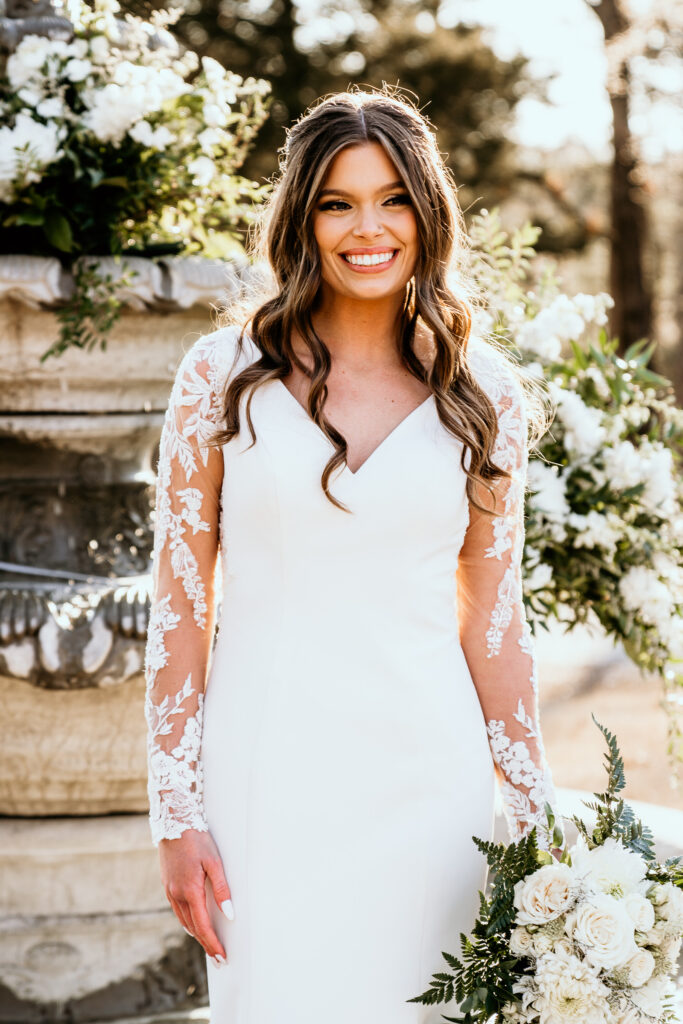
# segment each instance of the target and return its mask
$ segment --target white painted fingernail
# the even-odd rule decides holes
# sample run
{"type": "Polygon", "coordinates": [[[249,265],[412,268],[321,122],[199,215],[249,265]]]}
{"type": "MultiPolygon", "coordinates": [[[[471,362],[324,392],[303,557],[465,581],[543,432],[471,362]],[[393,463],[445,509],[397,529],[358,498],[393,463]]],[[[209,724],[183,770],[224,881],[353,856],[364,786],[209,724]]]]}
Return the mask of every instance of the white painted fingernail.
{"type": "Polygon", "coordinates": [[[231,898],[221,903],[221,909],[224,915],[230,920],[234,920],[234,910],[231,898]]]}
{"type": "Polygon", "coordinates": [[[215,958],[215,959],[219,965],[223,965],[227,963],[227,962],[226,958],[219,954],[217,954],[215,958]]]}

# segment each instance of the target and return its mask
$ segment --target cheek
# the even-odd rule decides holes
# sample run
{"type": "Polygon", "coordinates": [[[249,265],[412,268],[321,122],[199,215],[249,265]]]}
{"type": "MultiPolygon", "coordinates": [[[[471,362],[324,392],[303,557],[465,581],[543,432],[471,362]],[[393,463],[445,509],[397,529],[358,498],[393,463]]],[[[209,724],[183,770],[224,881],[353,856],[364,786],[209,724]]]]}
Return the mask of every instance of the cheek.
{"type": "Polygon", "coordinates": [[[314,221],[313,225],[315,238],[320,252],[321,259],[330,259],[329,252],[335,249],[339,241],[340,236],[333,223],[323,218],[314,221]]]}

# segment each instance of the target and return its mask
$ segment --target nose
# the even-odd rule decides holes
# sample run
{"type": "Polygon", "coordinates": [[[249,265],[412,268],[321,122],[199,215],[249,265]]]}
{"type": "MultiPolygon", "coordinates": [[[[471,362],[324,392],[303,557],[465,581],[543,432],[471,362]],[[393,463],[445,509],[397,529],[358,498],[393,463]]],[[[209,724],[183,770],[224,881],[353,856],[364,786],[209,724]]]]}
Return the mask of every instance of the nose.
{"type": "Polygon", "coordinates": [[[359,212],[357,220],[352,233],[357,237],[373,238],[383,233],[383,229],[374,203],[368,203],[361,206],[359,212]]]}

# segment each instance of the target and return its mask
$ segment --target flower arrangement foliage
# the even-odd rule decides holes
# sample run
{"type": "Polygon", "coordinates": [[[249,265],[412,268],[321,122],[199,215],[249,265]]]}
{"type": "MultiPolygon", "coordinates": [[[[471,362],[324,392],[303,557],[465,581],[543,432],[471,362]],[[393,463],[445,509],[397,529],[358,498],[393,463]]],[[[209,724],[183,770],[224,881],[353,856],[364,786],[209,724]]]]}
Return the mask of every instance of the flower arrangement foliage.
{"type": "Polygon", "coordinates": [[[672,979],[680,952],[683,933],[683,856],[657,862],[651,833],[619,795],[625,785],[623,762],[615,736],[594,719],[607,741],[607,787],[587,806],[597,813],[592,829],[576,815],[572,819],[579,832],[575,844],[566,846],[561,827],[546,804],[547,832],[561,857],[557,858],[538,846],[536,827],[516,844],[494,843],[473,837],[476,846],[486,857],[493,882],[489,897],[479,892],[480,912],[470,936],[461,934],[461,958],[442,952],[449,970],[435,973],[427,990],[409,1001],[430,1005],[457,1000],[463,1016],[442,1019],[467,1024],[658,1024],[674,1020],[672,979]]]}
{"type": "Polygon", "coordinates": [[[511,234],[502,229],[497,211],[475,217],[470,232],[475,247],[474,274],[488,305],[480,315],[480,328],[509,350],[541,388],[555,413],[554,422],[536,447],[529,462],[524,571],[525,600],[531,626],[544,625],[551,616],[571,627],[596,618],[641,670],[659,674],[670,697],[670,755],[680,749],[681,731],[674,709],[683,681],[680,665],[683,655],[683,410],[677,407],[671,383],[647,368],[655,343],[637,342],[622,356],[604,328],[612,299],[607,295],[565,295],[551,266],[532,287],[537,229],[528,224],[511,234]]]}

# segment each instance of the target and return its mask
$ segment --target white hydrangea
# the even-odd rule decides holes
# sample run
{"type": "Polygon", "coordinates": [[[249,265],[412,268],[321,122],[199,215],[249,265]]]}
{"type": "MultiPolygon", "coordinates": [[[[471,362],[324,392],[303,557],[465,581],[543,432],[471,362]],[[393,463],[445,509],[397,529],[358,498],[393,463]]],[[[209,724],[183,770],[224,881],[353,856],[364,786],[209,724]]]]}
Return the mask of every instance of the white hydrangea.
{"type": "Polygon", "coordinates": [[[187,166],[188,171],[192,174],[196,183],[201,187],[205,187],[212,181],[216,174],[216,165],[209,157],[202,155],[189,162],[187,166]]]}
{"type": "Polygon", "coordinates": [[[605,514],[592,510],[585,515],[572,512],[567,516],[567,523],[578,532],[573,540],[573,546],[591,548],[598,547],[603,549],[611,555],[615,553],[617,545],[624,535],[624,522],[616,513],[608,510],[605,514]]]}
{"type": "Polygon", "coordinates": [[[645,566],[633,566],[619,579],[618,588],[626,608],[633,611],[637,611],[643,621],[652,625],[658,626],[670,618],[673,612],[672,603],[672,596],[668,586],[660,580],[657,571],[645,566]]]}
{"type": "Polygon", "coordinates": [[[602,420],[602,413],[600,409],[588,406],[578,393],[559,386],[554,382],[549,382],[548,387],[557,407],[557,415],[565,428],[565,446],[569,453],[573,453],[578,460],[591,458],[602,448],[606,435],[602,420]]]}
{"type": "Polygon", "coordinates": [[[22,39],[14,52],[7,59],[6,72],[10,85],[14,90],[18,90],[32,80],[42,77],[41,70],[47,61],[56,58],[68,59],[72,55],[77,57],[77,52],[73,45],[63,40],[52,40],[37,35],[29,34],[22,39]]]}
{"type": "Polygon", "coordinates": [[[25,173],[24,180],[28,182],[37,182],[41,180],[45,168],[62,156],[61,144],[66,130],[53,122],[46,125],[35,120],[27,114],[20,112],[17,116],[13,127],[6,126],[0,127],[0,200],[10,202],[13,195],[13,187],[12,183],[22,169],[25,173]]]}
{"type": "Polygon", "coordinates": [[[160,150],[166,149],[173,141],[174,137],[167,127],[162,125],[153,128],[147,120],[143,119],[139,121],[128,130],[128,135],[136,141],[149,148],[160,150]]]}
{"type": "Polygon", "coordinates": [[[540,514],[549,525],[552,538],[561,541],[566,537],[566,522],[570,513],[570,508],[566,495],[566,481],[564,476],[559,474],[557,467],[549,465],[538,459],[531,459],[528,464],[527,485],[529,490],[536,492],[531,499],[531,503],[535,511],[540,514]]]}
{"type": "Polygon", "coordinates": [[[129,61],[121,61],[116,67],[111,80],[101,88],[85,89],[82,94],[88,109],[83,119],[85,126],[101,141],[119,144],[134,123],[152,113],[158,112],[166,101],[176,98],[187,91],[187,86],[181,77],[169,69],[157,69],[134,64],[129,61]]]}

